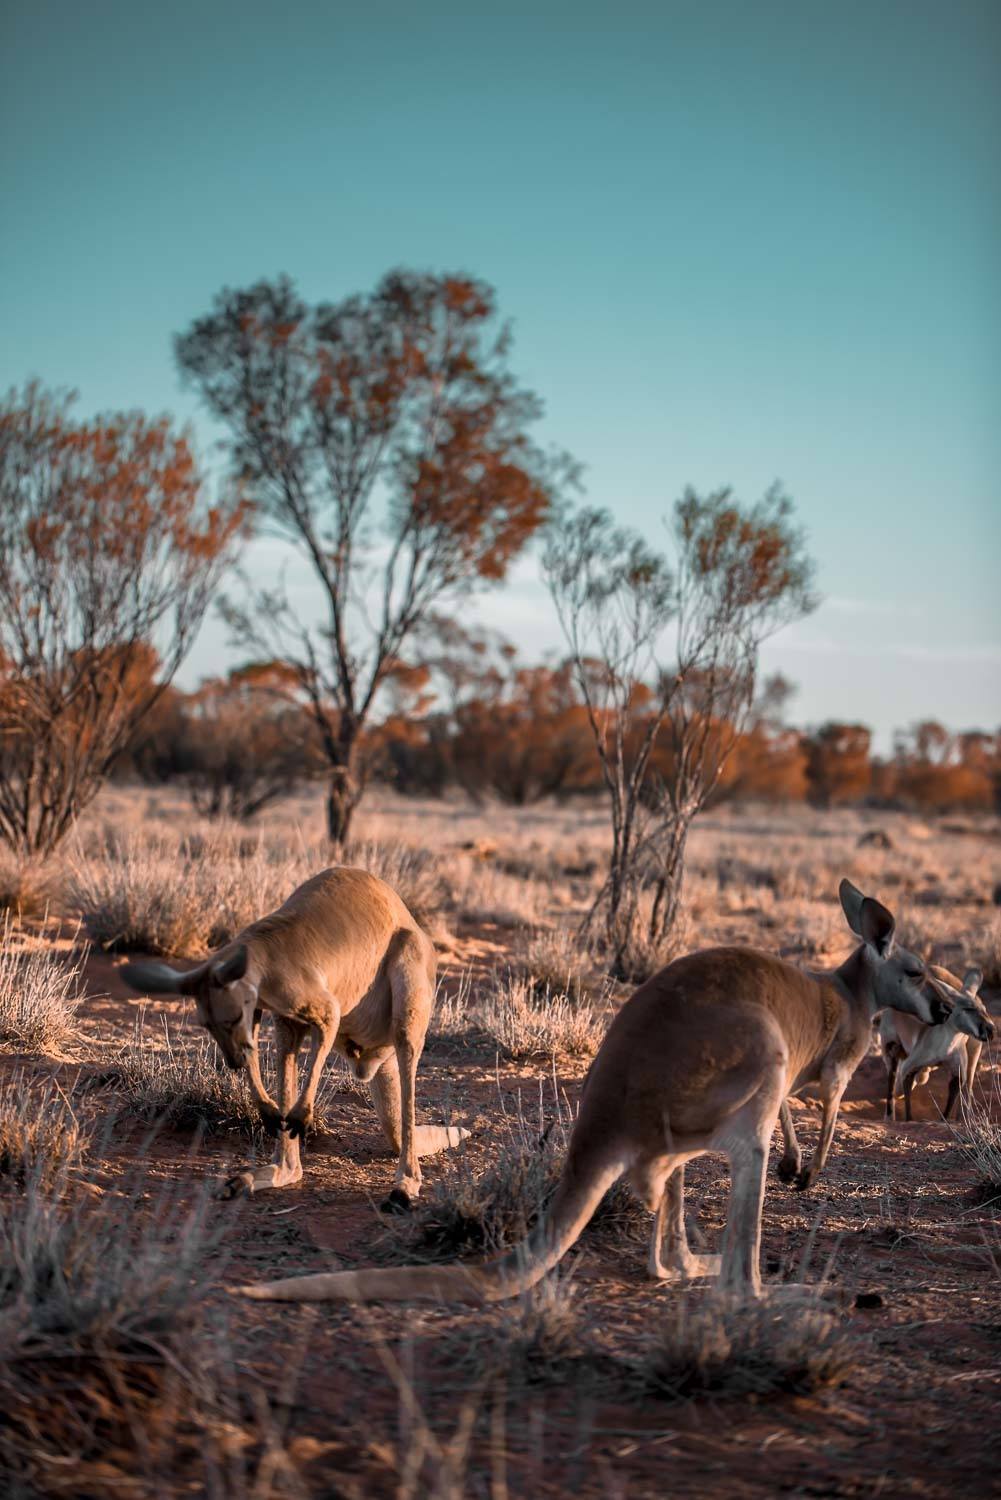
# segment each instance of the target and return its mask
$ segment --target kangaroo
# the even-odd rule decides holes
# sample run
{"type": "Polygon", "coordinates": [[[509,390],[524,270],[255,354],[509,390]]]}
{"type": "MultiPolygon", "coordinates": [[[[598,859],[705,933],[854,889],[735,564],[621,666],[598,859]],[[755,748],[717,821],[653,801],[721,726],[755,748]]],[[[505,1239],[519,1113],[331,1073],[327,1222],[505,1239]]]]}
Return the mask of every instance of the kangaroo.
{"type": "Polygon", "coordinates": [[[348,1271],[293,1278],[244,1288],[244,1294],[263,1300],[443,1299],[484,1304],[516,1295],[538,1282],[575,1243],[607,1189],[624,1175],[655,1217],[647,1267],[656,1278],[674,1280],[719,1274],[724,1290],[760,1296],[760,1231],[768,1149],[781,1104],[807,1079],[820,1077],[824,1106],[821,1140],[809,1180],[827,1155],[843,1090],[869,1045],[873,1014],[889,1004],[931,1024],[943,1019],[949,1007],[915,956],[894,945],[894,919],[887,909],[843,880],[839,897],[850,927],[863,941],[833,973],[808,973],[765,953],[737,947],[711,948],[679,959],[641,986],[616,1015],[587,1076],[561,1177],[548,1211],[526,1242],[501,1259],[484,1265],[348,1271]],[[730,1159],[731,1189],[721,1256],[694,1255],[688,1247],[684,1218],[684,1167],[689,1158],[720,1151],[730,1159]]]}
{"type": "Polygon", "coordinates": [[[304,882],[279,909],[255,922],[197,967],[182,973],[158,961],[127,964],[121,972],[128,983],[142,993],[178,993],[195,998],[198,1019],[217,1043],[228,1066],[245,1070],[265,1128],[279,1139],[273,1163],[237,1173],[222,1186],[223,1197],[285,1186],[302,1179],[299,1143],[310,1126],[321,1072],[332,1049],[347,1059],[360,1080],[367,1082],[386,1138],[399,1157],[394,1186],[384,1208],[404,1210],[419,1193],[422,1177],[419,1158],[458,1144],[469,1132],[461,1128],[415,1124],[415,1076],[432,1010],[437,959],[431,942],[392,887],[363,869],[333,867],[304,882]],[[277,1046],[278,1102],[273,1101],[261,1078],[258,1050],[259,1024],[264,1009],[273,1014],[277,1046]],[[307,1035],[311,1044],[305,1084],[297,1095],[298,1053],[307,1035]]]}
{"type": "Polygon", "coordinates": [[[983,980],[983,973],[974,967],[965,974],[960,991],[949,972],[935,967],[933,973],[954,1003],[950,1015],[939,1025],[925,1026],[914,1017],[888,1009],[882,1015],[878,1028],[882,1052],[888,1075],[886,1106],[886,1118],[895,1119],[896,1094],[903,1090],[906,1121],[912,1120],[911,1094],[915,1084],[926,1084],[933,1068],[943,1066],[949,1070],[950,1080],[943,1118],[949,1119],[958,1098],[969,1104],[983,1046],[995,1036],[995,1028],[977,992],[983,980]]]}

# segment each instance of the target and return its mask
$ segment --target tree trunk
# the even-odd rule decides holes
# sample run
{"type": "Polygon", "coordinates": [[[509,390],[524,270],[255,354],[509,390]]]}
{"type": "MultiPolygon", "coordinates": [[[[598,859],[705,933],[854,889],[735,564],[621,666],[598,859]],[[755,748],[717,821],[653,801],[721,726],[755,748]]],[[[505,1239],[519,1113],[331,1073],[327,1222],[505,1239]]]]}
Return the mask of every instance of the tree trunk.
{"type": "Polygon", "coordinates": [[[348,840],[354,812],[361,799],[361,788],[349,764],[332,768],[326,804],[328,836],[336,851],[343,852],[348,840]]]}
{"type": "Polygon", "coordinates": [[[690,818],[678,817],[665,830],[663,847],[660,860],[661,870],[656,884],[649,928],[650,937],[653,942],[661,942],[670,934],[679,916],[683,891],[685,850],[690,827],[690,818]]]}

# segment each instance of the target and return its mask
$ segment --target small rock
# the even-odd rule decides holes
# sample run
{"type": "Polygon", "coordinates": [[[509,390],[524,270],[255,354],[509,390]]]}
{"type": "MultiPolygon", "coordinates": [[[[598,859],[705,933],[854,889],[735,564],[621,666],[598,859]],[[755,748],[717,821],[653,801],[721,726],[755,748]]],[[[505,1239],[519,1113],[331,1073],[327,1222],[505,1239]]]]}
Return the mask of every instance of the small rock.
{"type": "Polygon", "coordinates": [[[870,847],[885,850],[890,850],[894,847],[890,836],[882,829],[873,829],[865,832],[858,838],[858,847],[870,847]]]}

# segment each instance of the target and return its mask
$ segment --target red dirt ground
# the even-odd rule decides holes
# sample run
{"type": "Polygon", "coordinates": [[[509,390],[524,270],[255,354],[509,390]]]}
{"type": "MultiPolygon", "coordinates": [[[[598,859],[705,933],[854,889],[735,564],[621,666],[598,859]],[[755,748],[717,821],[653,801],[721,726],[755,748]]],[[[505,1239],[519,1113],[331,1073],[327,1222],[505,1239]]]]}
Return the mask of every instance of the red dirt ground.
{"type": "MultiPolygon", "coordinates": [[[[798,1195],[770,1175],[764,1220],[764,1264],[773,1280],[797,1265],[814,1235],[808,1280],[829,1261],[860,1358],[843,1386],[819,1396],[687,1401],[606,1401],[584,1381],[509,1392],[508,1407],[483,1394],[463,1494],[502,1496],[501,1463],[508,1496],[721,1497],[807,1496],[952,1497],[1001,1493],[998,1398],[1001,1393],[1001,1225],[997,1208],[976,1206],[972,1166],[922,1090],[915,1124],[883,1123],[883,1065],[870,1056],[850,1088],[828,1167],[815,1192],[798,1195]],[[853,1307],[857,1292],[879,1293],[882,1305],[867,1311],[853,1307]]],[[[399,1395],[379,1358],[379,1335],[397,1350],[439,1441],[451,1436],[477,1376],[439,1351],[445,1335],[450,1347],[500,1313],[372,1307],[361,1315],[340,1305],[266,1307],[225,1299],[220,1283],[219,1302],[229,1307],[238,1358],[293,1401],[287,1443],[307,1494],[357,1499],[401,1494],[396,1450],[406,1426],[399,1395]],[[413,1338],[400,1345],[401,1318],[407,1317],[413,1338]],[[301,1359],[301,1373],[288,1391],[288,1369],[301,1359]]],[[[334,1130],[308,1148],[302,1185],[216,1209],[231,1222],[219,1281],[239,1282],[371,1260],[373,1237],[385,1229],[376,1207],[392,1180],[393,1165],[365,1099],[346,1093],[333,1099],[334,1130]]],[[[426,1118],[486,1119],[466,1147],[475,1170],[488,1164],[501,1127],[498,1089],[510,1107],[520,1094],[534,1110],[540,1077],[551,1080],[551,1063],[501,1064],[428,1049],[419,1074],[419,1102],[426,1118]]],[[[694,1292],[658,1287],[644,1279],[644,1245],[609,1246],[599,1240],[579,1248],[574,1276],[580,1302],[601,1338],[625,1355],[694,1292]]],[[[105,1211],[115,1212],[116,1186],[140,1160],[156,1180],[217,1178],[246,1154],[237,1136],[209,1137],[192,1156],[190,1136],[163,1132],[150,1147],[145,1127],[116,1133],[94,1175],[105,1211]]],[[[64,1086],[91,1072],[131,1033],[139,1004],[117,979],[118,960],[97,953],[89,959],[83,1033],[87,1064],[4,1055],[0,1070],[55,1071],[64,1086]]],[[[689,1167],[690,1202],[710,1243],[721,1234],[728,1182],[722,1162],[705,1158],[689,1167]]],[[[503,934],[480,931],[456,941],[446,972],[491,965],[503,952],[503,934]]],[[[805,1150],[814,1143],[817,1113],[807,1104],[795,1106],[805,1150]]],[[[168,1000],[146,1008],[175,1026],[187,1026],[183,1003],[168,1000]]],[[[585,1068],[562,1065],[557,1080],[574,1104],[585,1068]]],[[[411,1493],[433,1494],[429,1468],[411,1493]]],[[[443,1168],[433,1160],[424,1167],[430,1184],[443,1168]]],[[[85,1095],[99,1115],[101,1094],[85,1095]]]]}

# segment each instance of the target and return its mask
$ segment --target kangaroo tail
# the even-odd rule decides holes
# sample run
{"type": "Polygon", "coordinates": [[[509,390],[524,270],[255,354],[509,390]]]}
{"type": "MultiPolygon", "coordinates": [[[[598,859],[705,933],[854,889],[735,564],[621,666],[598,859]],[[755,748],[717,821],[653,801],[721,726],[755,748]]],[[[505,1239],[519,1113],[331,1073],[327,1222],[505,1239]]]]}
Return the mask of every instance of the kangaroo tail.
{"type": "Polygon", "coordinates": [[[630,1165],[625,1152],[604,1152],[599,1159],[575,1165],[572,1148],[550,1208],[528,1239],[499,1260],[478,1266],[436,1266],[323,1273],[240,1287],[239,1293],[252,1299],[274,1301],[379,1300],[396,1301],[437,1300],[481,1305],[510,1298],[528,1290],[548,1273],[580,1236],[607,1190],[630,1165]]]}

